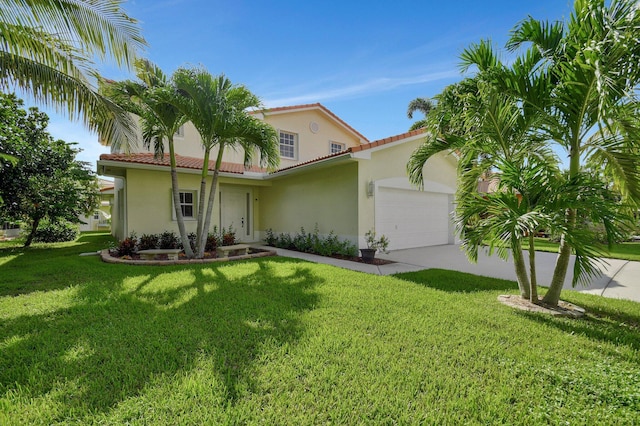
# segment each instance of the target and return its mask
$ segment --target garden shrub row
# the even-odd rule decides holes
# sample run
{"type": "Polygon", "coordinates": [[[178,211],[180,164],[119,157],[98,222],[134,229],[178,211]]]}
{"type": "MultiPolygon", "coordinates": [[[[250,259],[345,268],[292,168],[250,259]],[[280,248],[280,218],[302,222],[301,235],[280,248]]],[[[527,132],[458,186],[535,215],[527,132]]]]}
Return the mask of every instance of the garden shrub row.
{"type": "Polygon", "coordinates": [[[266,244],[270,246],[326,256],[336,255],[341,256],[354,257],[358,255],[358,249],[356,245],[347,240],[340,240],[332,229],[327,237],[320,236],[317,224],[312,232],[307,233],[303,226],[293,237],[288,233],[280,233],[276,235],[271,228],[266,230],[265,240],[266,244]]]}
{"type": "MultiPolygon", "coordinates": [[[[165,231],[158,234],[143,234],[138,238],[134,231],[129,237],[119,242],[117,250],[119,256],[130,256],[141,250],[158,249],[184,249],[180,238],[174,231],[165,231]]],[[[233,245],[237,242],[235,232],[231,227],[228,229],[223,228],[219,231],[215,226],[212,232],[208,234],[205,246],[205,251],[210,252],[215,251],[217,247],[222,246],[233,245]]],[[[195,250],[196,240],[196,233],[189,233],[188,236],[192,250],[195,250]]]]}

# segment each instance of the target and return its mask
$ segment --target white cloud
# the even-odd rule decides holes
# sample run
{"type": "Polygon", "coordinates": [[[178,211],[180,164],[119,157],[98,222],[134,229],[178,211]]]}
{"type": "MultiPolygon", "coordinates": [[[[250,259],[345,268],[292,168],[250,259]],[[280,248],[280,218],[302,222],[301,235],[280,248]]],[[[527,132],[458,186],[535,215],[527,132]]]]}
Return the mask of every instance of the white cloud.
{"type": "Polygon", "coordinates": [[[363,83],[319,91],[310,92],[305,94],[288,96],[271,99],[266,99],[264,103],[268,107],[309,103],[353,97],[388,91],[400,87],[427,83],[440,80],[457,77],[460,75],[459,70],[447,70],[427,73],[408,77],[387,77],[372,79],[363,83]]]}

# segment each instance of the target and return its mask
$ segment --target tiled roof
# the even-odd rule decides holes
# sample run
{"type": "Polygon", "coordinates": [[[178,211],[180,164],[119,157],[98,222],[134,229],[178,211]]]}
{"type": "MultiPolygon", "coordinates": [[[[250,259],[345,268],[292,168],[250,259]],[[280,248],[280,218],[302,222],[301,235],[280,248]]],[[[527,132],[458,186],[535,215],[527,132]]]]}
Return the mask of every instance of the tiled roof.
{"type": "Polygon", "coordinates": [[[350,152],[357,152],[369,149],[387,144],[411,137],[420,134],[425,133],[425,129],[419,129],[407,132],[397,135],[374,141],[370,143],[350,148],[350,152]]]}
{"type": "MultiPolygon", "coordinates": [[[[310,164],[351,153],[363,151],[388,144],[411,137],[425,133],[424,129],[415,130],[346,149],[340,152],[316,158],[279,169],[275,173],[304,166],[310,164]]],[[[132,154],[101,154],[100,160],[116,161],[132,163],[165,166],[170,166],[169,159],[167,154],[161,159],[156,159],[152,153],[136,153],[132,154]]],[[[255,166],[245,168],[243,164],[222,162],[220,172],[242,174],[246,171],[260,173],[267,173],[266,169],[255,166]]],[[[176,155],[177,168],[184,168],[201,170],[202,166],[203,160],[198,158],[176,155]]],[[[209,160],[209,170],[213,170],[215,165],[215,160],[209,160]]]]}
{"type": "Polygon", "coordinates": [[[311,104],[306,104],[280,107],[268,108],[262,110],[254,111],[257,113],[269,114],[269,113],[289,111],[301,110],[310,109],[320,109],[354,133],[360,138],[368,143],[370,141],[364,136],[331,111],[323,105],[319,103],[313,103],[311,104]]]}
{"type": "MultiPolygon", "coordinates": [[[[156,165],[161,166],[170,166],[169,156],[166,153],[162,159],[155,158],[153,153],[135,153],[131,154],[102,154],[99,160],[108,161],[116,161],[140,164],[156,165]]],[[[242,164],[222,162],[220,172],[229,173],[242,174],[246,171],[260,173],[265,173],[266,169],[255,166],[251,166],[247,168],[242,164]]],[[[176,153],[176,164],[178,168],[202,170],[203,159],[178,155],[176,153]]],[[[215,160],[209,160],[208,169],[212,171],[215,166],[215,160]]]]}

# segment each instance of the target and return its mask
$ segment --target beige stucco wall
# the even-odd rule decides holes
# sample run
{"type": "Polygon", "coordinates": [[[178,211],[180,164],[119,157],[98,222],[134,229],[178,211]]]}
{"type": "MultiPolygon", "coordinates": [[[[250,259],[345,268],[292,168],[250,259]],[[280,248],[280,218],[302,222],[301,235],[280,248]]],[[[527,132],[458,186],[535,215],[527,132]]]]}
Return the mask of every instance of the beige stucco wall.
{"type": "MultiPolygon", "coordinates": [[[[378,150],[364,151],[361,156],[365,158],[359,160],[358,177],[358,198],[360,207],[359,216],[359,234],[362,238],[367,231],[375,228],[375,195],[371,196],[367,194],[367,187],[371,181],[374,186],[388,182],[407,189],[418,189],[409,183],[406,169],[406,165],[412,153],[424,141],[423,137],[414,137],[411,141],[393,145],[378,150]]],[[[431,158],[425,165],[424,170],[425,190],[436,188],[437,192],[455,193],[457,177],[456,170],[456,161],[451,153],[440,153],[431,158]]]]}
{"type": "Polygon", "coordinates": [[[346,144],[346,148],[360,145],[359,138],[339,125],[332,119],[328,117],[325,113],[318,110],[305,110],[272,115],[266,114],[264,120],[273,126],[277,130],[287,131],[298,135],[298,142],[297,159],[293,160],[281,158],[281,167],[287,167],[302,162],[325,156],[330,154],[330,141],[346,144]],[[319,129],[314,134],[309,127],[312,122],[317,123],[319,129]]]}
{"type": "MultiPolygon", "coordinates": [[[[135,232],[139,236],[145,233],[158,233],[168,230],[178,233],[177,223],[173,218],[173,213],[170,174],[166,171],[127,169],[126,199],[127,207],[126,233],[135,232]]],[[[241,187],[252,188],[256,185],[265,185],[266,183],[249,181],[226,177],[220,177],[218,190],[216,194],[211,221],[211,229],[215,226],[219,227],[220,213],[220,205],[219,192],[228,187],[241,187]]],[[[200,184],[200,177],[196,174],[181,173],[178,178],[180,190],[196,191],[199,196],[200,184]]],[[[185,219],[186,232],[196,232],[197,223],[195,219],[185,219]]],[[[254,202],[254,229],[259,223],[258,218],[259,206],[254,202]]],[[[206,194],[208,198],[210,186],[208,184],[206,194]]]]}
{"type": "MultiPolygon", "coordinates": [[[[287,167],[297,163],[307,161],[330,154],[330,141],[344,143],[347,148],[359,145],[360,139],[322,111],[316,109],[299,111],[289,111],[285,113],[269,114],[258,114],[257,117],[272,125],[276,129],[298,134],[297,160],[293,160],[282,158],[280,167],[287,167]],[[314,134],[309,127],[312,122],[317,123],[319,129],[314,134]]],[[[183,126],[183,136],[174,136],[174,143],[177,154],[185,156],[201,158],[204,154],[199,134],[193,124],[189,122],[183,126]]],[[[244,157],[243,151],[226,148],[223,157],[223,161],[234,163],[243,163],[244,157]]],[[[133,152],[153,152],[153,150],[145,149],[140,141],[137,146],[133,147],[133,152]]],[[[210,159],[215,160],[218,150],[214,148],[210,154],[210,159]]],[[[165,153],[169,152],[165,142],[165,153]]],[[[254,164],[258,164],[257,155],[254,164]]]]}
{"type": "Polygon", "coordinates": [[[260,188],[257,196],[260,207],[260,231],[263,236],[266,229],[271,228],[275,233],[286,232],[293,234],[299,231],[301,226],[307,231],[312,231],[317,222],[320,234],[327,235],[332,230],[343,238],[356,242],[358,226],[357,164],[353,162],[332,167],[295,174],[274,180],[272,187],[260,188]]]}

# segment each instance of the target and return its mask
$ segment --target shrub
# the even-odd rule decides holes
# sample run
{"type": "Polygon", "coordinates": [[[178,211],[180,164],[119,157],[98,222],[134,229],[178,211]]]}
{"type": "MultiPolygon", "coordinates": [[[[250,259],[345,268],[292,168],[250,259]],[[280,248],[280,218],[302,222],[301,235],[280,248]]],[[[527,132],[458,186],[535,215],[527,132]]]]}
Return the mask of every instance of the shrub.
{"type": "Polygon", "coordinates": [[[140,238],[138,244],[138,250],[144,250],[155,249],[158,247],[159,239],[158,235],[154,234],[143,234],[140,238]]]}
{"type": "Polygon", "coordinates": [[[289,249],[293,249],[294,247],[293,240],[289,234],[287,233],[281,233],[278,238],[278,241],[276,247],[280,248],[289,249]]]}
{"type": "Polygon", "coordinates": [[[210,252],[211,252],[215,251],[218,246],[220,241],[219,236],[215,233],[215,229],[214,228],[214,233],[210,233],[208,234],[205,246],[205,251],[210,252]]]}
{"type": "Polygon", "coordinates": [[[159,249],[172,249],[179,248],[180,242],[178,238],[174,232],[170,231],[165,231],[160,234],[159,241],[159,249]]]}
{"type": "Polygon", "coordinates": [[[236,244],[236,241],[235,230],[230,226],[228,230],[222,229],[221,234],[222,232],[222,244],[223,246],[227,246],[236,244]]]}
{"type": "Polygon", "coordinates": [[[276,246],[278,239],[271,228],[270,228],[265,231],[265,241],[266,245],[271,246],[276,246]]]}
{"type": "Polygon", "coordinates": [[[310,235],[306,233],[303,227],[301,227],[300,232],[295,235],[292,241],[293,246],[297,251],[304,252],[312,252],[312,244],[311,240],[310,235]]]}
{"type": "Polygon", "coordinates": [[[75,240],[79,234],[77,226],[65,221],[66,222],[57,222],[43,221],[38,227],[34,236],[34,241],[47,243],[71,241],[75,240]]]}
{"type": "Polygon", "coordinates": [[[118,256],[130,256],[134,254],[136,250],[137,240],[134,236],[125,238],[125,239],[119,242],[117,250],[118,256]]]}

